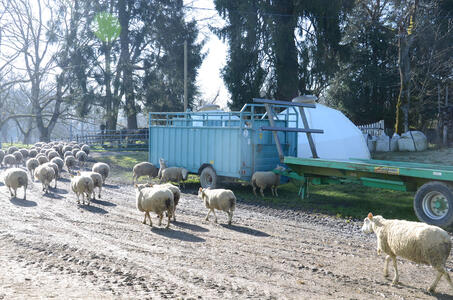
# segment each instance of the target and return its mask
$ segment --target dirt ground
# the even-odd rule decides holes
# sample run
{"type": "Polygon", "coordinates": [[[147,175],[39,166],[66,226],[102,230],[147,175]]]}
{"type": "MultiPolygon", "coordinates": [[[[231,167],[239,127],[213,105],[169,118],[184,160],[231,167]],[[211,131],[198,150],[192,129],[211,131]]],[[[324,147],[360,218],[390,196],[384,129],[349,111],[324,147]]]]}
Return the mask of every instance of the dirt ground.
{"type": "MultiPolygon", "coordinates": [[[[143,216],[135,207],[135,193],[133,187],[117,178],[108,179],[100,200],[93,201],[92,206],[77,206],[74,193],[69,192],[68,173],[63,173],[64,177],[48,195],[43,195],[40,183],[32,183],[27,192],[27,200],[22,200],[23,188],[18,191],[18,198],[10,199],[8,189],[0,182],[0,299],[157,299],[168,298],[191,299],[453,299],[453,293],[444,279],[440,283],[436,294],[427,294],[425,290],[435,278],[435,272],[430,267],[417,265],[402,259],[398,262],[401,284],[392,287],[391,278],[383,278],[383,256],[377,257],[375,236],[360,233],[361,222],[350,222],[332,217],[296,211],[271,209],[263,205],[245,205],[239,200],[231,227],[226,225],[227,215],[218,211],[219,224],[203,220],[207,211],[195,194],[183,194],[177,209],[177,222],[172,223],[169,229],[157,225],[157,218],[153,216],[154,227],[142,224],[143,216]]],[[[453,260],[450,256],[447,266],[451,273],[453,260]]]]}

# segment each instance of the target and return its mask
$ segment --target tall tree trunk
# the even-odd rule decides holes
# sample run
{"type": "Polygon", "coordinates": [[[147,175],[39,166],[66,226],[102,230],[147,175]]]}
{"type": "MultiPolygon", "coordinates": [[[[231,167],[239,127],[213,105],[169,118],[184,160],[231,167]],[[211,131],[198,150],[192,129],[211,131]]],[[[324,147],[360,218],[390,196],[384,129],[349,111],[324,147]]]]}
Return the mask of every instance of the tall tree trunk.
{"type": "Polygon", "coordinates": [[[105,98],[106,120],[106,130],[116,130],[117,116],[114,111],[114,106],[111,87],[111,56],[110,58],[111,52],[111,46],[108,42],[105,46],[106,47],[105,58],[105,81],[106,93],[105,98]]]}
{"type": "Polygon", "coordinates": [[[275,55],[275,68],[277,84],[276,98],[280,100],[290,100],[298,95],[298,62],[294,31],[295,31],[297,17],[288,17],[288,15],[294,15],[294,5],[292,0],[282,0],[280,1],[275,1],[274,8],[275,15],[274,13],[273,47],[275,55]]]}
{"type": "Polygon", "coordinates": [[[122,75],[123,75],[122,88],[124,92],[125,98],[125,111],[127,119],[127,129],[137,129],[137,112],[136,108],[131,65],[129,45],[129,30],[130,10],[127,6],[125,0],[119,0],[118,3],[119,21],[121,26],[120,41],[121,52],[120,56],[122,75]]]}

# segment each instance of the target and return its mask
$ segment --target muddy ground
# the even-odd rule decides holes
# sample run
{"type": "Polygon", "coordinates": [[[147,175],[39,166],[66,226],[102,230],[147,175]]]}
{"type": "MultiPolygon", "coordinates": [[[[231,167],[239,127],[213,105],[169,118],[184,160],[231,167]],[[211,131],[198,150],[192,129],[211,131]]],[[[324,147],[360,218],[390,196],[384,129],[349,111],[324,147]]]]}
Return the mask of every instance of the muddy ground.
{"type": "MultiPolygon", "coordinates": [[[[441,280],[436,294],[429,295],[424,291],[434,279],[434,270],[400,259],[398,264],[401,284],[392,287],[391,280],[382,276],[383,258],[376,255],[376,237],[360,233],[361,222],[351,222],[327,216],[283,209],[272,209],[260,204],[252,205],[238,202],[232,226],[225,225],[227,218],[225,213],[218,212],[219,224],[203,220],[207,211],[195,194],[183,194],[177,209],[177,222],[171,224],[169,230],[157,225],[157,218],[153,216],[154,227],[142,224],[143,216],[135,207],[135,193],[132,186],[118,178],[108,179],[100,200],[94,201],[91,206],[77,206],[74,193],[69,192],[69,176],[65,172],[56,189],[44,196],[39,182],[31,184],[27,192],[27,200],[22,200],[23,190],[19,190],[18,198],[10,199],[8,189],[0,182],[0,299],[155,299],[168,298],[191,299],[453,299],[452,293],[445,280],[441,280]]],[[[453,260],[450,256],[447,266],[451,273],[453,266],[453,260]]]]}

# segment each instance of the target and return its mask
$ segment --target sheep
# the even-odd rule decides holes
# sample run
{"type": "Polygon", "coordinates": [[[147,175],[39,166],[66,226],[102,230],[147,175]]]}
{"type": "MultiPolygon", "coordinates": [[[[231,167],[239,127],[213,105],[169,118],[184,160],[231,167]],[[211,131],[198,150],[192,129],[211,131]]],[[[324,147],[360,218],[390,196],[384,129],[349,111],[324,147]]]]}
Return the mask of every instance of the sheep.
{"type": "Polygon", "coordinates": [[[38,152],[36,149],[30,149],[29,152],[29,157],[31,158],[35,158],[37,156],[38,152]]]}
{"type": "Polygon", "coordinates": [[[58,172],[61,173],[63,169],[64,165],[64,161],[59,157],[54,157],[51,161],[51,162],[56,164],[58,167],[58,172]]]}
{"type": "Polygon", "coordinates": [[[23,149],[23,148],[18,151],[22,154],[24,162],[26,161],[26,160],[29,156],[29,151],[27,149],[23,149]]]}
{"type": "Polygon", "coordinates": [[[68,156],[74,156],[71,151],[68,151],[64,152],[64,154],[63,158],[66,158],[68,156]]]}
{"type": "Polygon", "coordinates": [[[82,152],[83,150],[88,156],[90,152],[90,148],[89,146],[85,144],[85,146],[84,144],[81,148],[82,152]]]}
{"type": "Polygon", "coordinates": [[[51,151],[46,154],[48,155],[46,155],[49,161],[50,161],[54,158],[56,157],[60,157],[59,153],[57,151],[53,150],[51,150],[51,151]]]}
{"type": "Polygon", "coordinates": [[[165,161],[162,157],[161,159],[160,157],[159,162],[160,167],[158,173],[158,178],[161,179],[162,175],[162,173],[163,169],[167,168],[165,161]]]}
{"type": "Polygon", "coordinates": [[[0,168],[3,164],[3,159],[5,155],[6,155],[4,151],[0,149],[0,168]]]}
{"type": "Polygon", "coordinates": [[[43,164],[52,168],[53,168],[55,175],[54,179],[55,181],[55,185],[54,187],[56,190],[57,186],[57,180],[59,177],[59,168],[57,164],[50,162],[46,162],[48,163],[43,164]]]}
{"type": "Polygon", "coordinates": [[[221,210],[228,214],[228,224],[231,225],[232,221],[233,213],[235,209],[236,203],[236,198],[234,194],[231,190],[225,189],[204,189],[200,187],[198,193],[198,197],[204,201],[205,205],[209,210],[205,220],[208,221],[211,210],[215,217],[215,223],[217,223],[217,218],[214,209],[221,210]]]}
{"type": "Polygon", "coordinates": [[[23,160],[23,156],[21,152],[17,151],[12,154],[12,156],[13,154],[16,160],[16,167],[18,167],[20,163],[22,163],[24,159],[23,160]]]}
{"type": "Polygon", "coordinates": [[[42,155],[43,156],[38,155],[36,158],[40,164],[41,165],[45,164],[45,163],[49,162],[48,158],[46,156],[42,155]]]}
{"type": "Polygon", "coordinates": [[[72,146],[68,145],[67,145],[63,147],[62,150],[63,153],[69,152],[73,153],[71,152],[72,150],[72,146]]]}
{"type": "Polygon", "coordinates": [[[4,180],[5,185],[7,186],[10,192],[12,198],[13,197],[17,197],[17,189],[20,187],[24,187],[24,198],[22,199],[26,200],[26,191],[28,184],[28,178],[27,173],[23,170],[19,168],[11,168],[5,171],[4,180]]]}
{"type": "Polygon", "coordinates": [[[71,169],[75,167],[76,163],[76,159],[72,156],[67,156],[64,160],[65,165],[69,173],[71,173],[71,169]]]}
{"type": "Polygon", "coordinates": [[[149,176],[150,179],[157,176],[158,174],[158,169],[152,164],[148,162],[142,162],[137,164],[136,164],[133,169],[133,184],[139,177],[144,176],[149,176]]]}
{"type": "Polygon", "coordinates": [[[84,172],[77,172],[78,177],[79,176],[81,175],[86,176],[90,176],[93,181],[94,186],[92,194],[93,195],[92,199],[96,199],[95,194],[94,188],[97,187],[98,187],[98,197],[100,200],[101,196],[101,192],[103,184],[102,175],[96,172],[88,171],[84,172]]]}
{"type": "Polygon", "coordinates": [[[174,211],[174,197],[172,191],[167,188],[159,188],[147,187],[146,184],[140,185],[135,184],[136,192],[136,201],[137,209],[142,212],[145,212],[145,216],[143,224],[146,224],[146,218],[148,217],[150,221],[150,225],[152,228],[152,222],[151,218],[149,214],[150,211],[155,212],[159,217],[159,226],[162,224],[163,212],[167,211],[168,220],[166,228],[169,228],[171,215],[174,211]]]}
{"type": "Polygon", "coordinates": [[[8,154],[4,156],[3,161],[3,163],[7,168],[9,164],[10,167],[14,167],[12,166],[16,165],[16,159],[14,155],[12,154],[8,154]]]}
{"type": "Polygon", "coordinates": [[[418,264],[424,264],[429,265],[437,270],[437,275],[435,280],[432,285],[428,288],[428,292],[434,292],[437,285],[442,276],[445,276],[450,286],[453,288],[453,284],[449,275],[445,267],[451,248],[451,239],[447,232],[438,227],[423,223],[391,219],[387,220],[380,216],[374,216],[370,212],[365,219],[362,228],[362,232],[367,233],[375,233],[377,237],[377,254],[379,255],[383,252],[387,254],[384,265],[384,276],[388,277],[388,265],[391,258],[395,272],[392,284],[397,284],[399,280],[396,257],[399,256],[410,260],[418,264]]]}
{"type": "Polygon", "coordinates": [[[29,158],[26,163],[26,166],[30,173],[32,180],[34,180],[34,173],[36,168],[40,165],[37,159],[33,158],[29,158]]]}
{"type": "Polygon", "coordinates": [[[75,157],[78,151],[79,153],[80,149],[81,148],[73,148],[71,152],[72,152],[73,156],[75,157]]]}
{"type": "Polygon", "coordinates": [[[79,163],[80,168],[83,168],[84,165],[87,160],[87,155],[84,151],[80,150],[76,153],[76,155],[75,156],[79,163]]]}
{"type": "Polygon", "coordinates": [[[173,216],[173,221],[176,221],[175,212],[177,204],[178,205],[181,193],[179,188],[176,186],[170,183],[160,184],[161,185],[156,185],[149,183],[147,185],[148,187],[163,188],[167,188],[171,191],[172,191],[174,198],[174,211],[172,212],[173,216]]]}
{"type": "Polygon", "coordinates": [[[91,177],[86,175],[81,175],[79,176],[73,176],[71,180],[71,187],[72,191],[76,194],[77,198],[77,204],[80,204],[80,201],[79,196],[82,195],[82,204],[85,205],[85,195],[87,199],[87,205],[90,205],[90,197],[93,192],[94,188],[94,183],[91,177]]]}
{"type": "MultiPolygon", "coordinates": [[[[277,189],[279,184],[280,184],[280,174],[273,173],[275,172],[273,171],[258,171],[253,174],[251,179],[251,183],[255,197],[257,196],[256,192],[256,188],[259,187],[262,197],[264,197],[264,193],[262,192],[268,187],[272,188],[271,189],[272,195],[278,197],[277,189]]],[[[284,167],[278,166],[274,169],[277,170],[283,171],[284,167]]]]}
{"type": "Polygon", "coordinates": [[[187,180],[188,174],[188,170],[184,168],[176,167],[170,167],[163,169],[161,178],[160,183],[162,183],[170,181],[178,182],[178,186],[180,182],[181,181],[185,182],[183,181],[187,180]]]}
{"type": "Polygon", "coordinates": [[[108,164],[100,162],[96,163],[95,163],[92,168],[92,171],[101,174],[103,182],[104,185],[105,183],[105,181],[109,174],[110,170],[110,168],[108,164]]]}
{"type": "Polygon", "coordinates": [[[36,168],[34,174],[35,179],[39,180],[42,184],[44,193],[47,194],[49,191],[51,181],[55,179],[55,173],[54,169],[50,166],[43,164],[36,168]]]}
{"type": "Polygon", "coordinates": [[[12,154],[20,149],[16,148],[18,147],[13,146],[12,146],[8,148],[7,151],[8,154],[12,154]]]}

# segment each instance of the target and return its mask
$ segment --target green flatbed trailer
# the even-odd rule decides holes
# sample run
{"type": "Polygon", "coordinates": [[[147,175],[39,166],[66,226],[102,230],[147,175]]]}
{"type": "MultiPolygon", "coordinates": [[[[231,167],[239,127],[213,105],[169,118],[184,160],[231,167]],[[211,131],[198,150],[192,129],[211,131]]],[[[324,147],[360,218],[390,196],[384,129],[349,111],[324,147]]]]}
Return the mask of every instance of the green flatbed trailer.
{"type": "Polygon", "coordinates": [[[414,210],[419,220],[436,226],[447,227],[453,224],[453,166],[446,166],[430,164],[374,160],[368,160],[352,159],[347,161],[306,158],[301,158],[286,156],[283,161],[292,171],[281,173],[302,183],[300,192],[301,196],[305,197],[309,184],[325,184],[353,182],[376,188],[383,188],[401,191],[415,192],[414,203],[414,210]]]}

